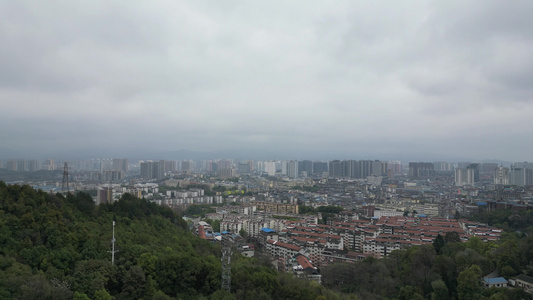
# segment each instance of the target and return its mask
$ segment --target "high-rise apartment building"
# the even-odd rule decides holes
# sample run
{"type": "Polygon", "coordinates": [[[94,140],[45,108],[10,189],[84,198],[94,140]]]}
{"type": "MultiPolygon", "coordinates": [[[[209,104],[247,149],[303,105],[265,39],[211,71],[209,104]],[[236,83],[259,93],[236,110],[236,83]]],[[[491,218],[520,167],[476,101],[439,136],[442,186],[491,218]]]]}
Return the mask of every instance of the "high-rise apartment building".
{"type": "Polygon", "coordinates": [[[164,173],[165,175],[164,169],[165,165],[163,160],[156,162],[151,161],[141,162],[140,165],[141,173],[141,177],[148,180],[155,179],[159,179],[157,180],[164,178],[164,173]]]}
{"type": "Polygon", "coordinates": [[[112,168],[113,170],[127,172],[128,170],[128,159],[114,158],[112,160],[112,168]]]}
{"type": "MultiPolygon", "coordinates": [[[[193,161],[182,161],[181,164],[181,171],[186,173],[188,174],[192,173],[193,169],[193,161]]],[[[219,168],[221,167],[219,163],[219,168]]]]}
{"type": "Polygon", "coordinates": [[[365,179],[369,176],[382,176],[388,174],[388,162],[381,161],[377,160],[345,160],[341,161],[337,160],[334,160],[329,162],[329,176],[336,178],[354,178],[365,179]]]}
{"type": "Polygon", "coordinates": [[[232,167],[228,168],[219,169],[217,173],[219,177],[224,178],[228,178],[235,177],[235,171],[232,167]]]}
{"type": "Polygon", "coordinates": [[[467,164],[466,168],[455,168],[455,185],[458,186],[473,186],[473,187],[479,184],[480,179],[479,172],[479,164],[472,163],[468,165],[467,164]]]}
{"type": "Polygon", "coordinates": [[[533,163],[523,162],[512,163],[509,178],[509,184],[519,186],[533,185],[533,163]]]}
{"type": "Polygon", "coordinates": [[[53,159],[46,159],[44,163],[43,168],[46,170],[55,170],[56,167],[53,159]]]}
{"type": "Polygon", "coordinates": [[[298,161],[294,160],[292,160],[287,162],[287,176],[290,178],[297,178],[299,174],[298,167],[298,161]]]}
{"type": "Polygon", "coordinates": [[[388,161],[388,169],[391,171],[392,175],[399,174],[403,173],[402,172],[402,162],[400,161],[388,161]]]}
{"type": "Polygon", "coordinates": [[[423,179],[434,178],[435,176],[435,169],[433,163],[427,162],[410,162],[409,165],[409,172],[408,174],[409,178],[414,179],[423,179]]]}
{"type": "Polygon", "coordinates": [[[164,164],[164,168],[165,172],[176,172],[177,168],[177,164],[176,161],[165,161],[164,164]]]}
{"type": "Polygon", "coordinates": [[[339,178],[344,177],[344,173],[343,169],[342,162],[338,160],[334,160],[329,162],[329,176],[335,178],[339,178]]]}
{"type": "Polygon", "coordinates": [[[276,173],[276,162],[274,161],[267,161],[263,163],[264,169],[264,171],[270,176],[274,176],[276,173]]]}
{"type": "Polygon", "coordinates": [[[374,160],[371,164],[371,175],[374,176],[381,176],[387,174],[387,164],[386,162],[382,162],[378,160],[374,160]]]}
{"type": "Polygon", "coordinates": [[[6,169],[12,171],[17,171],[17,162],[14,160],[8,160],[6,163],[6,169]]]}
{"type": "Polygon", "coordinates": [[[223,169],[228,169],[233,168],[234,164],[233,165],[233,161],[229,160],[218,160],[217,162],[219,171],[220,170],[223,169]]]}
{"type": "Polygon", "coordinates": [[[509,183],[509,168],[508,168],[501,166],[499,167],[498,167],[493,171],[494,173],[494,178],[493,183],[499,185],[508,185],[509,183]]]}
{"type": "Polygon", "coordinates": [[[239,162],[237,166],[237,170],[239,174],[249,174],[252,172],[253,168],[253,162],[251,161],[248,161],[244,162],[239,162]]]}
{"type": "Polygon", "coordinates": [[[455,168],[454,172],[455,174],[454,178],[455,184],[455,186],[462,186],[466,185],[466,176],[467,178],[466,172],[466,168],[455,168]]]}
{"type": "Polygon", "coordinates": [[[27,161],[25,160],[17,160],[17,171],[28,171],[27,165],[27,161]]]}
{"type": "Polygon", "coordinates": [[[313,162],[309,160],[298,161],[298,169],[300,173],[305,172],[309,175],[313,174],[313,162]]]}
{"type": "Polygon", "coordinates": [[[470,170],[472,170],[468,173],[471,173],[473,177],[473,183],[475,184],[479,182],[480,180],[480,168],[479,164],[475,163],[471,163],[473,164],[470,164],[466,167],[467,171],[470,170]]]}
{"type": "Polygon", "coordinates": [[[480,173],[489,174],[493,174],[495,170],[496,169],[498,168],[498,164],[494,163],[482,163],[480,169],[480,173]]]}
{"type": "Polygon", "coordinates": [[[328,164],[329,163],[320,161],[317,161],[313,162],[313,174],[321,175],[322,174],[326,172],[328,172],[328,164]]]}
{"type": "Polygon", "coordinates": [[[449,172],[454,170],[453,164],[451,163],[439,161],[440,162],[433,162],[435,171],[445,172],[449,172]]]}
{"type": "Polygon", "coordinates": [[[35,160],[28,160],[27,163],[27,170],[31,172],[36,171],[40,169],[40,166],[39,161],[35,160]]]}

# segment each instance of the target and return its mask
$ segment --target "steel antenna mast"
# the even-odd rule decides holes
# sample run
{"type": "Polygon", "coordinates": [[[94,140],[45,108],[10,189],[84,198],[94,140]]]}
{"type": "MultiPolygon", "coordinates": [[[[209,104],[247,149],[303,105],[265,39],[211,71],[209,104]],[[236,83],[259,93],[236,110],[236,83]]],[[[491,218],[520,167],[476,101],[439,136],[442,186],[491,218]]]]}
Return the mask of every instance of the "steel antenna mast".
{"type": "Polygon", "coordinates": [[[113,234],[111,242],[112,242],[112,250],[107,252],[111,252],[112,254],[112,265],[114,265],[115,255],[116,252],[119,252],[119,250],[115,250],[115,241],[116,243],[115,234],[115,223],[116,217],[114,217],[114,219],[112,223],[113,225],[113,234]]]}

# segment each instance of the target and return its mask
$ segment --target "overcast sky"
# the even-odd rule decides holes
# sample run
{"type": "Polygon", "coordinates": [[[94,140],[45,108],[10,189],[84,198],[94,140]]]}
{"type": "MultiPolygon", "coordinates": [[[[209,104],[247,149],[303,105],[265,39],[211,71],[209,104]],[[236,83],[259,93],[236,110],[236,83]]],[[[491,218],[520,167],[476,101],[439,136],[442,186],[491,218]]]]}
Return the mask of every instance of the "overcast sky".
{"type": "Polygon", "coordinates": [[[151,153],[185,149],[196,151],[233,150],[253,152],[265,151],[298,159],[313,158],[391,159],[408,155],[429,159],[464,157],[518,161],[533,160],[533,1],[197,1],[35,1],[0,1],[0,150],[3,157],[75,152],[85,155],[151,153]]]}

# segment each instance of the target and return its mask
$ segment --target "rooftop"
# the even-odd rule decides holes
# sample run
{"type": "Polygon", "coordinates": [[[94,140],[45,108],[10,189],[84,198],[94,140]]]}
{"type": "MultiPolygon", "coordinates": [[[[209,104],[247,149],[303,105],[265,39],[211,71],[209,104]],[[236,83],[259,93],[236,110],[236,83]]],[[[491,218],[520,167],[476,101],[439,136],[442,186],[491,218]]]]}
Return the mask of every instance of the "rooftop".
{"type": "Polygon", "coordinates": [[[275,232],[275,230],[268,228],[264,227],[266,228],[261,228],[261,232],[262,231],[266,233],[271,233],[275,232]]]}
{"type": "Polygon", "coordinates": [[[501,277],[496,277],[494,278],[485,278],[484,281],[488,284],[493,284],[506,283],[508,282],[505,278],[501,277]]]}

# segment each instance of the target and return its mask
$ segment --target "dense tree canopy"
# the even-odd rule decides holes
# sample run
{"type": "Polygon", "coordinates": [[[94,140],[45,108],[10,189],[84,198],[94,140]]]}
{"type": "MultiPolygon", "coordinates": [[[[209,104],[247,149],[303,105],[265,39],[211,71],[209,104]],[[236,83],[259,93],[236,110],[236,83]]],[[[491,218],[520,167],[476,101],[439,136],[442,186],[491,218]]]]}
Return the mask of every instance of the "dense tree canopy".
{"type": "Polygon", "coordinates": [[[8,185],[0,181],[0,299],[211,299],[324,299],[344,299],[350,296],[338,294],[321,286],[274,271],[270,263],[261,263],[255,259],[244,258],[234,253],[232,271],[233,283],[231,292],[221,291],[221,274],[220,247],[216,244],[200,239],[188,231],[182,218],[170,209],[126,194],[114,203],[95,206],[90,195],[82,193],[64,196],[60,194],[53,195],[36,190],[26,185],[8,185]],[[111,264],[112,220],[116,220],[115,232],[117,250],[115,264],[111,264]]]}
{"type": "MultiPolygon", "coordinates": [[[[235,252],[232,261],[232,287],[230,292],[221,290],[221,273],[220,250],[218,245],[198,238],[188,231],[182,218],[170,209],[126,194],[114,203],[95,206],[90,195],[82,193],[64,196],[60,194],[53,195],[36,190],[26,185],[8,185],[0,181],[0,299],[258,299],[397,299],[533,299],[530,295],[519,289],[481,289],[480,277],[495,271],[507,278],[524,273],[533,276],[533,238],[528,227],[515,225],[512,212],[502,213],[503,219],[485,216],[495,222],[505,221],[522,231],[504,234],[499,242],[483,242],[475,237],[462,244],[458,235],[451,233],[438,237],[432,245],[394,251],[384,259],[367,258],[363,261],[349,264],[335,264],[322,268],[323,285],[295,278],[290,275],[275,271],[268,260],[245,258],[235,252]],[[116,261],[112,266],[111,259],[112,220],[116,220],[116,261]]],[[[339,212],[337,207],[325,207],[320,210],[324,215],[339,212]]],[[[192,206],[190,213],[205,213],[204,208],[192,206]]],[[[518,217],[528,218],[526,211],[518,217]]]]}

